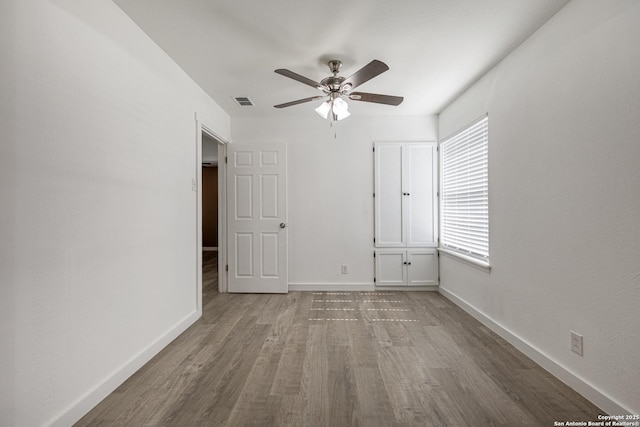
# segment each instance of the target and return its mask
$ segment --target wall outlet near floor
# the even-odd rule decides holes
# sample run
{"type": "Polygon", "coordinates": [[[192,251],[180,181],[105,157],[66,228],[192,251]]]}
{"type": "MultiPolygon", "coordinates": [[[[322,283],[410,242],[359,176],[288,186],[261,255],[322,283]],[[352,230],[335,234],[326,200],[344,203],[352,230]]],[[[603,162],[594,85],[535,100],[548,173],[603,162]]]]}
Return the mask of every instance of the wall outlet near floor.
{"type": "Polygon", "coordinates": [[[341,267],[341,274],[348,274],[348,266],[346,264],[342,264],[341,267]]]}
{"type": "Polygon", "coordinates": [[[571,331],[570,330],[571,338],[571,351],[581,356],[583,356],[583,336],[575,332],[571,331]]]}

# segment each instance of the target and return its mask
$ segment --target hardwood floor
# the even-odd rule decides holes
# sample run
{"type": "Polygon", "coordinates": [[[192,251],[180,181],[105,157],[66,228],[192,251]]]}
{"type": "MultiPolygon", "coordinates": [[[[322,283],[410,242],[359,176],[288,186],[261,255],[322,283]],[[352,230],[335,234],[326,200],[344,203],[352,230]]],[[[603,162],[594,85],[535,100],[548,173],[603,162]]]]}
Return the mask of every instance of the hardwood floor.
{"type": "Polygon", "coordinates": [[[202,318],[78,422],[77,426],[437,426],[554,426],[554,421],[596,420],[601,411],[527,358],[514,348],[436,292],[293,292],[283,295],[217,294],[216,260],[205,252],[202,318]]]}

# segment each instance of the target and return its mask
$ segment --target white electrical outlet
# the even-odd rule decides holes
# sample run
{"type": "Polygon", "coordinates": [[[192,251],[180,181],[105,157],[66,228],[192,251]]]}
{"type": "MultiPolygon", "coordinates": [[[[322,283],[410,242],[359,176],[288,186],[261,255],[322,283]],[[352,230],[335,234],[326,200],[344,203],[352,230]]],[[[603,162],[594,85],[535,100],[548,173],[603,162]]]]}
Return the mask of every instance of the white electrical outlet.
{"type": "Polygon", "coordinates": [[[575,332],[571,331],[570,330],[571,338],[571,351],[581,356],[583,356],[583,336],[575,332]]]}
{"type": "Polygon", "coordinates": [[[341,274],[348,274],[348,266],[346,264],[342,264],[341,267],[341,274]]]}

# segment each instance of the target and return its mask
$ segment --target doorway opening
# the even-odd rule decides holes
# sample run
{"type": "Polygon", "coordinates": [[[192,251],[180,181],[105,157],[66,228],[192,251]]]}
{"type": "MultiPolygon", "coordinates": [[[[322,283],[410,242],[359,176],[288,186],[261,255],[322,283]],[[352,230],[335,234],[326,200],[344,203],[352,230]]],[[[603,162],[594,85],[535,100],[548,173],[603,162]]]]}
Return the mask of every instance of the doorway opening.
{"type": "Polygon", "coordinates": [[[217,293],[227,293],[227,278],[226,269],[222,267],[227,265],[226,212],[226,173],[225,158],[227,141],[217,135],[201,122],[196,115],[197,138],[194,189],[196,193],[197,216],[196,237],[197,244],[196,250],[197,298],[196,305],[198,312],[202,314],[203,305],[217,293]]]}
{"type": "Polygon", "coordinates": [[[219,248],[219,212],[220,208],[219,197],[219,169],[218,142],[203,132],[202,139],[201,183],[202,229],[202,302],[204,306],[218,292],[219,248]]]}

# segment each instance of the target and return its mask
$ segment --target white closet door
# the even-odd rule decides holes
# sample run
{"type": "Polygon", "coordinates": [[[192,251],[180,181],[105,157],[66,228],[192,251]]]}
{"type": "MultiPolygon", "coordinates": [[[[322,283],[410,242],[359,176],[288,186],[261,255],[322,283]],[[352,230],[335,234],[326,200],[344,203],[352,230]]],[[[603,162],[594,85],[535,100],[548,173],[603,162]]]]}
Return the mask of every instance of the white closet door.
{"type": "Polygon", "coordinates": [[[376,247],[405,247],[405,230],[403,214],[403,184],[402,179],[403,157],[403,147],[398,144],[375,144],[375,156],[375,229],[376,247]]]}
{"type": "Polygon", "coordinates": [[[437,155],[435,143],[375,143],[375,150],[375,243],[375,247],[437,247],[437,155]]]}
{"type": "Polygon", "coordinates": [[[406,247],[437,247],[436,226],[436,180],[437,156],[435,143],[428,144],[407,144],[404,148],[403,191],[406,195],[404,208],[406,221],[406,247]]]}
{"type": "Polygon", "coordinates": [[[431,286],[438,285],[438,271],[437,248],[409,249],[396,249],[391,248],[376,250],[376,286],[431,286]]]}

